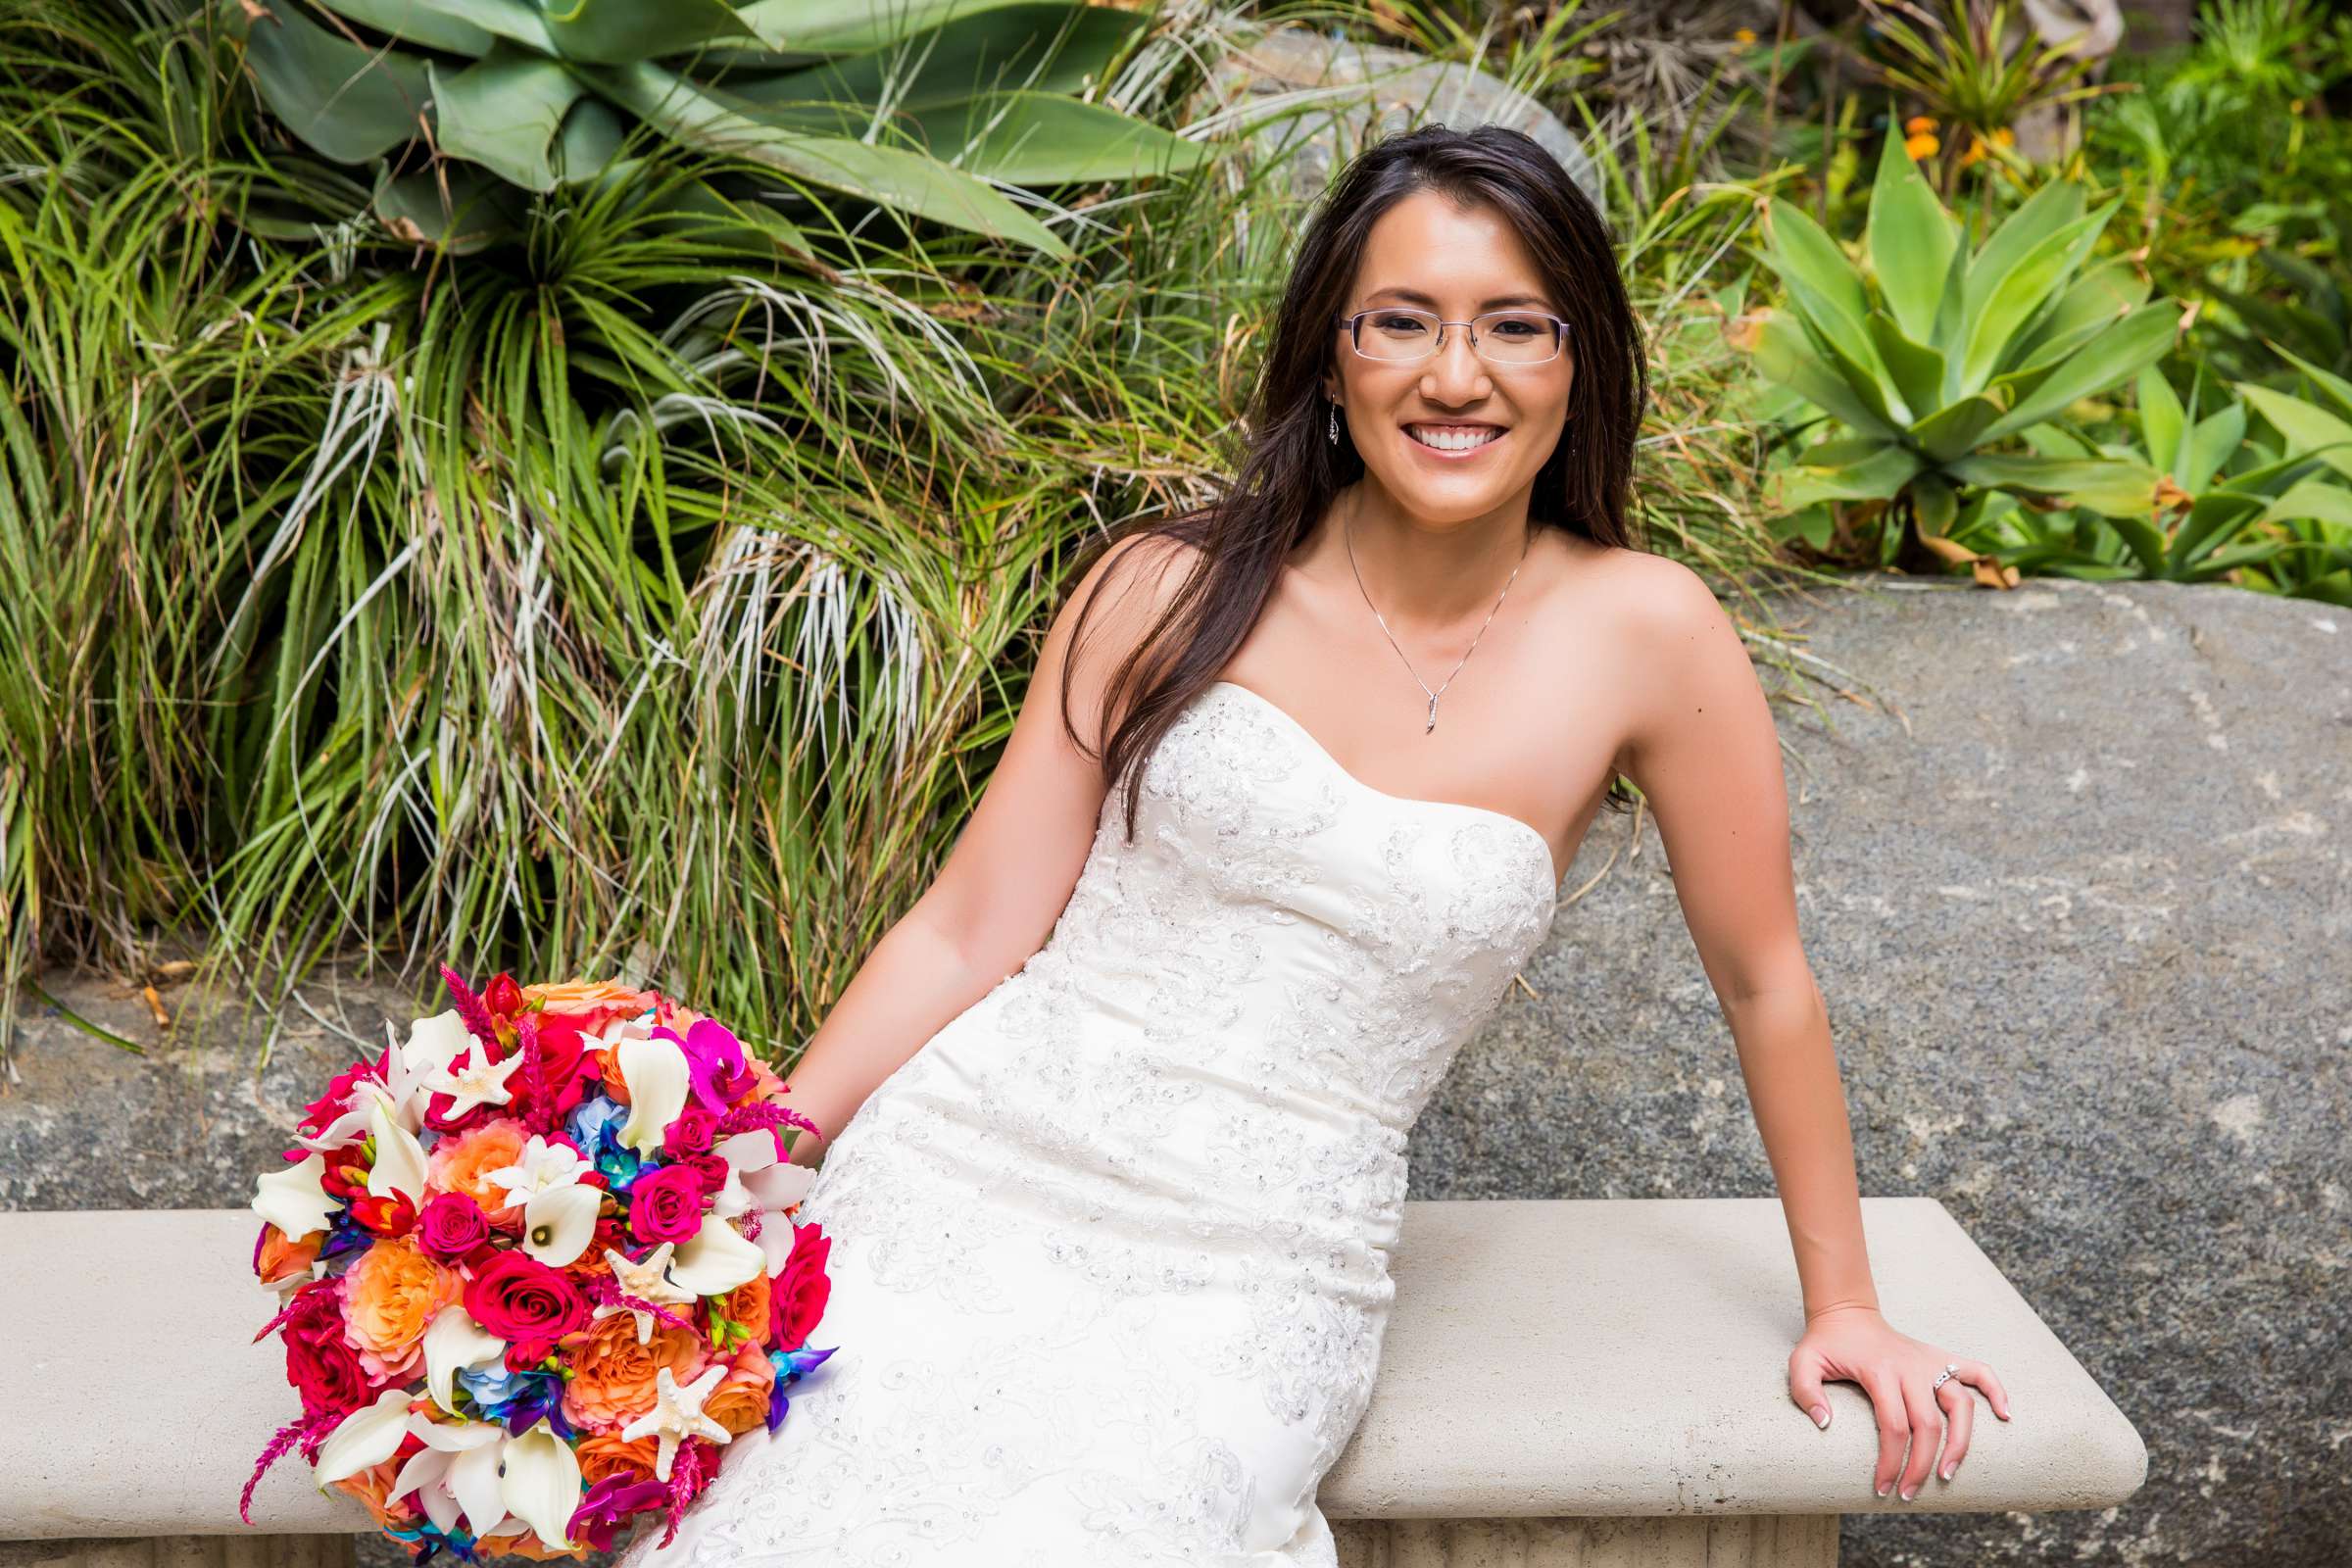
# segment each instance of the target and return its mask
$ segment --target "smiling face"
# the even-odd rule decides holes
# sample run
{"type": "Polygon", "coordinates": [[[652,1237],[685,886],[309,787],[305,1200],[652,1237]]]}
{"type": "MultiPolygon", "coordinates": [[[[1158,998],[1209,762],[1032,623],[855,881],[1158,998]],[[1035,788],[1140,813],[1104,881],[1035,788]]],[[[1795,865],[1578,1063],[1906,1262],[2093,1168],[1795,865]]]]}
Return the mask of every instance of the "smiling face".
{"type": "MultiPolygon", "coordinates": [[[[1413,362],[1383,362],[1356,352],[1344,326],[1334,324],[1332,361],[1323,380],[1366,467],[1365,482],[1382,493],[1399,515],[1437,526],[1469,521],[1513,506],[1524,509],[1535,480],[1562,438],[1574,369],[1573,342],[1548,362],[1498,366],[1472,353],[1462,325],[1448,325],[1440,352],[1413,362]]],[[[1419,308],[1456,324],[1493,311],[1523,310],[1563,314],[1516,232],[1500,215],[1485,207],[1461,207],[1436,190],[1418,190],[1398,200],[1370,229],[1343,316],[1386,306],[1419,308]]],[[[1372,348],[1380,324],[1371,317],[1362,323],[1364,346],[1372,348]]]]}

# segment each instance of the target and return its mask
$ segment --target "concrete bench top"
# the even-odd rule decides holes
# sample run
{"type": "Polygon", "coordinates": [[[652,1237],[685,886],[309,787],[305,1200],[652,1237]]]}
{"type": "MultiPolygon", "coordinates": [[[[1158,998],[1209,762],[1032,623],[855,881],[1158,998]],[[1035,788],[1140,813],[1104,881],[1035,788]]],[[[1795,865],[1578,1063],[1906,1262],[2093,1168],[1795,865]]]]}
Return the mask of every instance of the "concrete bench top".
{"type": "MultiPolygon", "coordinates": [[[[1333,1519],[1855,1512],[1873,1508],[2038,1509],[2101,1506],[2127,1496],[2145,1479],[2146,1451],[2132,1425],[1936,1200],[1866,1199],[1865,1229],[1884,1306],[1898,1329],[1990,1362],[2011,1392],[2016,1421],[2002,1424],[1981,1398],[1972,1450],[1952,1484],[1932,1478],[1914,1502],[1870,1494],[1876,1436],[1867,1399],[1854,1384],[1829,1385],[1834,1422],[1822,1433],[1786,1396],[1785,1365],[1803,1317],[1779,1201],[1764,1200],[1409,1201],[1392,1267],[1398,1286],[1371,1406],[1318,1494],[1333,1519]]],[[[276,1301],[248,1272],[257,1219],[243,1209],[0,1212],[0,1540],[241,1534],[236,1498],[263,1445],[297,1410],[276,1336],[249,1344],[276,1301]],[[130,1350],[151,1344],[185,1353],[183,1366],[145,1366],[130,1350]]],[[[372,1531],[357,1502],[316,1490],[298,1451],[286,1454],[255,1490],[256,1529],[286,1534],[372,1531]]]]}

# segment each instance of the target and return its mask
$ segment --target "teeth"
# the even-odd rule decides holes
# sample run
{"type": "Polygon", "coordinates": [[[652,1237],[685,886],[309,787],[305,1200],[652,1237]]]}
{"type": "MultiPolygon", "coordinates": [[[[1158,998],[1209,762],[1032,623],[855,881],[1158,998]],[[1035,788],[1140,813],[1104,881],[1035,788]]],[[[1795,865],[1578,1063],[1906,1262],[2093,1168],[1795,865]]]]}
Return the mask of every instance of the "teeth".
{"type": "Polygon", "coordinates": [[[1502,432],[1492,428],[1472,429],[1457,427],[1407,426],[1408,433],[1423,444],[1442,450],[1460,451],[1473,449],[1498,437],[1502,432]]]}

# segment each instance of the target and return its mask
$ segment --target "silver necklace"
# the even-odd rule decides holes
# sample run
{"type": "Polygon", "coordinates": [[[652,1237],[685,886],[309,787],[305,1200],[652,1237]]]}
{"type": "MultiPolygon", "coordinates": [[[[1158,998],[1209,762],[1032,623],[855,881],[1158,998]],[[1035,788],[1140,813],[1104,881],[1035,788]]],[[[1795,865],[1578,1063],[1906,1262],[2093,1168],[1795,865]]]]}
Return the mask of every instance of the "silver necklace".
{"type": "Polygon", "coordinates": [[[1527,553],[1532,544],[1534,528],[1530,525],[1519,562],[1515,564],[1494,606],[1453,671],[1440,687],[1432,691],[1413,668],[1409,660],[1387,626],[1385,619],[1369,599],[1368,591],[1364,587],[1352,551],[1351,529],[1348,521],[1343,519],[1343,535],[1353,574],[1366,603],[1393,647],[1429,699],[1427,721],[1425,725],[1425,735],[1433,731],[1437,720],[1437,710],[1439,699],[1473,652],[1502,602],[1526,558],[1527,553]]]}

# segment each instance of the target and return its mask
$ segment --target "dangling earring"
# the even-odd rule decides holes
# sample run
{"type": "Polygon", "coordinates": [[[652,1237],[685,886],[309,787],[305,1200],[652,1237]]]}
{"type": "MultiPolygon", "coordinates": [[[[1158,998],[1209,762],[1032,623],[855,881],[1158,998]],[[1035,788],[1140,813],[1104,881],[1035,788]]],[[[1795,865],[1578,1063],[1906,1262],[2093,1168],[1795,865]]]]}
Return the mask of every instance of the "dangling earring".
{"type": "Polygon", "coordinates": [[[1327,431],[1329,443],[1336,446],[1339,439],[1339,428],[1337,418],[1337,405],[1335,401],[1331,406],[1330,411],[1327,431]]]}

